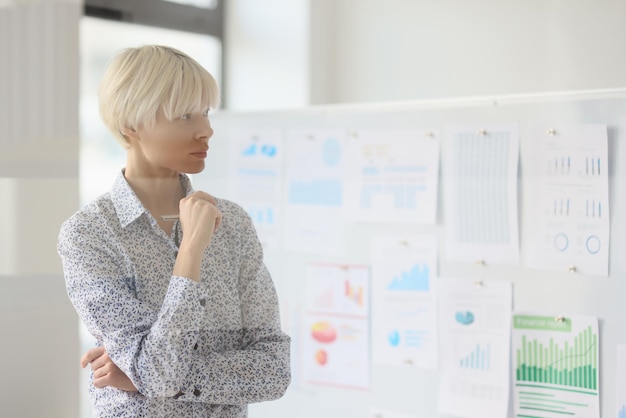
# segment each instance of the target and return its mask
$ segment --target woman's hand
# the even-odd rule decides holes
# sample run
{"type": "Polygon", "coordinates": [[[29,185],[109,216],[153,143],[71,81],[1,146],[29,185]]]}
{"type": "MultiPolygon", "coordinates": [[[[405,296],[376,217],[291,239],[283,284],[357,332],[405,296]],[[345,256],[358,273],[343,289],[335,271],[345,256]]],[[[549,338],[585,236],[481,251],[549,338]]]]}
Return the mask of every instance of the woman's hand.
{"type": "Polygon", "coordinates": [[[137,392],[137,388],[133,384],[129,378],[115,365],[108,355],[104,347],[96,347],[87,351],[82,357],[80,363],[83,369],[90,363],[93,371],[93,383],[96,388],[103,388],[109,386],[125,391],[132,392],[137,392]]]}
{"type": "Polygon", "coordinates": [[[183,236],[176,259],[172,275],[186,277],[196,282],[200,281],[200,273],[202,260],[204,251],[210,243],[214,233],[222,219],[222,215],[216,205],[215,199],[206,193],[202,192],[195,192],[179,201],[179,214],[183,232],[183,236]]]}
{"type": "Polygon", "coordinates": [[[179,206],[180,220],[183,230],[183,240],[202,250],[208,246],[215,231],[218,227],[221,221],[222,215],[216,205],[216,201],[211,195],[198,191],[180,200],[179,206]]]}

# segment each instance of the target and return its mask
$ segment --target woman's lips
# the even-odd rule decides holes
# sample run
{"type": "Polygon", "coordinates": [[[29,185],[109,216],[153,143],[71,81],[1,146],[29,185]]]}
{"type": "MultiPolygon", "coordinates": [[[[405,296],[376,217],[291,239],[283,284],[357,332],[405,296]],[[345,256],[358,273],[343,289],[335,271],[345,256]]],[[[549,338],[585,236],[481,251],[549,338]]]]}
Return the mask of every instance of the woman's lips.
{"type": "Polygon", "coordinates": [[[207,156],[207,152],[205,151],[201,151],[203,152],[198,152],[192,153],[190,154],[198,158],[206,158],[207,156]]]}

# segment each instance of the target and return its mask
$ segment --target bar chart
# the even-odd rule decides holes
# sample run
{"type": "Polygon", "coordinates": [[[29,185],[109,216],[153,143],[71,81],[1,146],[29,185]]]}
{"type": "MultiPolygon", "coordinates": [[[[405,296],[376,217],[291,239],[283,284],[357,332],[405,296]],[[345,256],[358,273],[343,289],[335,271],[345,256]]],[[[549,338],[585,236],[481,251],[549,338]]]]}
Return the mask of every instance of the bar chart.
{"type": "Polygon", "coordinates": [[[598,339],[597,335],[592,333],[590,326],[574,338],[573,343],[565,342],[561,345],[557,344],[551,337],[548,345],[522,335],[521,348],[516,350],[517,363],[516,376],[517,381],[554,384],[589,389],[597,389],[597,353],[598,339]]]}
{"type": "Polygon", "coordinates": [[[570,317],[530,315],[519,314],[513,316],[513,349],[512,354],[514,365],[513,371],[516,417],[531,417],[552,418],[566,416],[575,416],[599,418],[599,339],[597,319],[580,315],[570,317]]]}
{"type": "Polygon", "coordinates": [[[387,287],[388,290],[427,291],[430,289],[429,283],[429,269],[427,264],[416,264],[407,271],[404,271],[393,277],[387,287]]]}
{"type": "Polygon", "coordinates": [[[465,369],[486,370],[490,370],[490,343],[483,346],[477,343],[475,348],[472,352],[460,359],[459,363],[459,367],[465,369]]]}

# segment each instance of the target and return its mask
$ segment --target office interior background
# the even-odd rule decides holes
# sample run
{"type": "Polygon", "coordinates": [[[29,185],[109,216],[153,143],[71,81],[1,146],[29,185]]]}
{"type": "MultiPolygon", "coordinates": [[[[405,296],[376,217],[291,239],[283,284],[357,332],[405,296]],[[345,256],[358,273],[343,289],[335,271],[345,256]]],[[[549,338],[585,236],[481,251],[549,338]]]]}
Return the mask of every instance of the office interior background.
{"type": "Polygon", "coordinates": [[[81,380],[86,374],[77,366],[81,353],[80,324],[66,296],[56,242],[60,223],[79,208],[82,201],[109,188],[111,167],[98,167],[100,152],[116,152],[113,138],[108,145],[93,109],[94,88],[107,57],[117,49],[139,43],[173,42],[205,64],[221,82],[225,109],[232,112],[299,108],[328,104],[429,100],[492,95],[509,95],[626,87],[626,55],[621,52],[626,35],[626,4],[619,0],[592,2],[584,0],[385,0],[203,0],[169,2],[157,0],[98,1],[80,0],[0,0],[0,331],[0,415],[8,417],[86,418],[81,380]],[[184,21],[192,7],[206,8],[206,21],[219,26],[204,27],[195,20],[184,21]],[[98,8],[113,10],[128,7],[117,14],[98,13],[98,8]]]}

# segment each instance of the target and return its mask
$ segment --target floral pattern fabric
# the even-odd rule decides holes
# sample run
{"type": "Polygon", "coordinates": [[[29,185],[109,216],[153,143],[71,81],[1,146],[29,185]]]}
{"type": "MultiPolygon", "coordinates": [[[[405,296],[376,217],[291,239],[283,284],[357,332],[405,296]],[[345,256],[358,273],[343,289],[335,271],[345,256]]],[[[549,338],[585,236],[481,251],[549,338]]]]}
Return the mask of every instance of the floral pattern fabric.
{"type": "MultiPolygon", "coordinates": [[[[200,283],[172,274],[183,231],[179,222],[174,225],[171,236],[167,235],[141,203],[121,172],[110,192],[95,200],[63,223],[58,240],[58,252],[62,261],[68,295],[77,312],[98,345],[103,345],[114,362],[132,381],[139,392],[131,393],[108,387],[100,390],[90,385],[93,415],[98,418],[121,417],[205,417],[238,418],[247,416],[247,404],[276,399],[283,395],[290,380],[289,358],[290,338],[281,331],[277,296],[272,280],[263,262],[263,252],[250,218],[240,206],[227,200],[216,199],[223,218],[204,254],[200,283]]],[[[181,173],[180,179],[189,194],[193,192],[189,178],[181,173]]]]}

